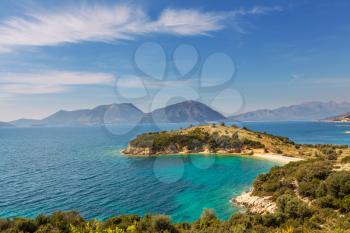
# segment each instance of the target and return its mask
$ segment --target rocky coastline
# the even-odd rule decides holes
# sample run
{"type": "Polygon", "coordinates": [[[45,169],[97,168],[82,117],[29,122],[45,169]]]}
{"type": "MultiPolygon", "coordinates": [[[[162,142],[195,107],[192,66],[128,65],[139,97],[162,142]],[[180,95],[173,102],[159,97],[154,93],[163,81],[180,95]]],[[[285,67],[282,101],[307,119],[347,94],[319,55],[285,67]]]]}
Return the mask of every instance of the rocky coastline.
{"type": "Polygon", "coordinates": [[[237,197],[233,198],[232,198],[230,202],[244,208],[249,212],[251,213],[262,214],[273,213],[275,212],[277,207],[275,202],[271,201],[270,198],[272,197],[261,197],[252,195],[253,191],[252,188],[250,191],[242,193],[242,194],[237,197]]]}

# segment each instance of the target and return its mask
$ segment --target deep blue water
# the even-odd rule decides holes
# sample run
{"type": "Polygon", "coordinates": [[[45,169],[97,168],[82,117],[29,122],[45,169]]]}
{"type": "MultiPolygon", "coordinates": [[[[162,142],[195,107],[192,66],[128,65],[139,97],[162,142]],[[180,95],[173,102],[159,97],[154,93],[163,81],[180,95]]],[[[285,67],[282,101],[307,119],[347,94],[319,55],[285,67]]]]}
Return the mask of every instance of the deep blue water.
{"type": "Polygon", "coordinates": [[[265,131],[272,134],[284,136],[289,137],[295,141],[299,143],[316,144],[345,144],[350,145],[350,134],[345,132],[350,131],[350,123],[346,123],[338,122],[340,123],[318,122],[273,122],[275,123],[268,122],[264,123],[252,122],[247,123],[242,124],[251,129],[259,131],[265,131]]]}
{"type": "MultiPolygon", "coordinates": [[[[0,129],[0,217],[12,217],[17,216],[34,217],[40,213],[51,213],[58,210],[78,210],[84,217],[103,219],[119,214],[130,214],[161,213],[169,215],[176,221],[192,221],[198,218],[203,208],[214,208],[221,219],[227,218],[238,209],[228,203],[231,197],[238,195],[249,187],[257,175],[268,171],[275,163],[267,161],[241,157],[199,156],[169,156],[157,158],[134,158],[122,156],[119,152],[135,134],[156,129],[150,126],[142,126],[138,132],[123,135],[128,126],[108,127],[108,130],[97,127],[73,128],[0,129]]],[[[350,144],[350,134],[345,134],[350,128],[350,124],[338,123],[298,122],[300,123],[245,123],[244,127],[290,137],[301,143],[329,143],[350,144]]],[[[162,129],[178,128],[185,125],[162,125],[162,129]]]]}

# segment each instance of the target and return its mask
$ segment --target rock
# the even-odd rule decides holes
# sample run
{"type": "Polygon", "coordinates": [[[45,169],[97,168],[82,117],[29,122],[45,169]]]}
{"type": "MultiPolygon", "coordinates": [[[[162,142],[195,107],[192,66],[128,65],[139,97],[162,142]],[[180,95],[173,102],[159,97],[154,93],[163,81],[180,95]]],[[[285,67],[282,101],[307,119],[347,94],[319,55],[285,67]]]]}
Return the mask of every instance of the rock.
{"type": "Polygon", "coordinates": [[[231,203],[233,203],[239,206],[244,207],[246,208],[248,212],[260,214],[273,213],[276,211],[277,207],[275,202],[271,201],[271,197],[265,197],[253,196],[252,194],[253,190],[248,191],[250,192],[245,192],[243,193],[239,196],[235,198],[231,199],[231,203]]]}

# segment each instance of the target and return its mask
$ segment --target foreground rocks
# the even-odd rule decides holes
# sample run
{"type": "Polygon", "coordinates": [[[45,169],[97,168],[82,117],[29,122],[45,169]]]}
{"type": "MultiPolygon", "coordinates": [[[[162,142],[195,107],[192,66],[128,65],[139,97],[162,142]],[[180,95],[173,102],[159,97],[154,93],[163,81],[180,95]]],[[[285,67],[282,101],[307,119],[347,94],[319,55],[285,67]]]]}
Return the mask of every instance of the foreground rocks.
{"type": "Polygon", "coordinates": [[[248,191],[250,192],[245,192],[243,193],[239,196],[235,198],[231,199],[231,203],[233,203],[239,206],[246,208],[248,212],[252,213],[263,214],[269,213],[273,213],[275,212],[277,207],[275,202],[271,201],[269,197],[265,197],[253,196],[252,194],[253,190],[248,191]]]}

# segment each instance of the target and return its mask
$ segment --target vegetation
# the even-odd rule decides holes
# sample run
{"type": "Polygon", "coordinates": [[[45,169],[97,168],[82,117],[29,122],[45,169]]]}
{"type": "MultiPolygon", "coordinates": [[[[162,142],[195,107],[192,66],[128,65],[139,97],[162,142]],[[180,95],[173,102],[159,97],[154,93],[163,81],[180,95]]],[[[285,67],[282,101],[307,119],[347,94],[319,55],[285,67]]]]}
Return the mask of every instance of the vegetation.
{"type": "Polygon", "coordinates": [[[145,155],[158,154],[171,154],[183,152],[188,153],[208,152],[215,153],[236,153],[251,154],[256,152],[261,153],[265,152],[270,153],[275,153],[293,157],[309,158],[325,158],[328,160],[334,160],[346,156],[350,156],[350,150],[347,145],[314,145],[298,144],[286,137],[280,136],[276,136],[263,132],[255,132],[244,127],[240,128],[236,126],[227,126],[223,123],[219,125],[214,124],[203,126],[192,126],[188,128],[172,131],[165,131],[154,133],[146,133],[138,136],[130,142],[128,148],[123,152],[127,154],[141,154],[145,155]]]}
{"type": "MultiPolygon", "coordinates": [[[[135,139],[130,142],[130,146],[140,148],[149,148],[153,152],[168,152],[177,153],[185,149],[195,152],[199,152],[205,150],[206,147],[210,152],[215,152],[218,150],[223,150],[235,152],[239,152],[245,148],[264,148],[264,145],[258,141],[254,141],[246,138],[239,138],[238,134],[234,132],[230,135],[221,135],[217,132],[214,132],[211,134],[199,127],[194,127],[194,129],[186,132],[186,134],[182,133],[181,131],[177,132],[170,132],[148,133],[140,135],[135,139]]],[[[224,124],[220,126],[225,127],[224,124]]]]}
{"type": "Polygon", "coordinates": [[[341,159],[341,163],[345,164],[346,163],[350,163],[350,156],[347,156],[341,159]]]}

